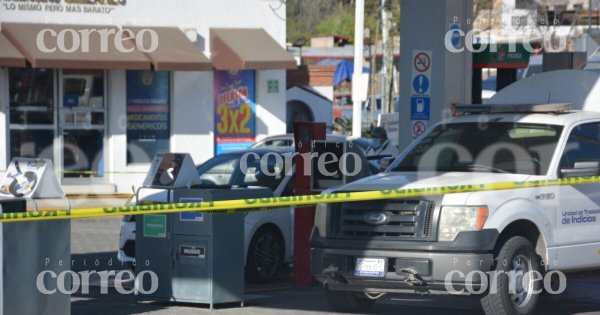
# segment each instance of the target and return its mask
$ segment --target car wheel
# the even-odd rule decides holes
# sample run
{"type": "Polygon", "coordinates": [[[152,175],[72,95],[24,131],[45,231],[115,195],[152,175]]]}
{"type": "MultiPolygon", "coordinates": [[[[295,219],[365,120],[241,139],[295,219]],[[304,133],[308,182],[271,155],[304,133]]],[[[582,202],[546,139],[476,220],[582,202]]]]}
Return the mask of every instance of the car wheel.
{"type": "Polygon", "coordinates": [[[334,311],[338,312],[349,313],[364,312],[372,307],[376,300],[367,298],[364,294],[356,292],[344,291],[340,291],[326,290],[325,294],[328,302],[334,311]]]}
{"type": "Polygon", "coordinates": [[[251,242],[248,249],[246,267],[246,278],[249,282],[260,283],[269,282],[276,276],[279,269],[283,262],[284,252],[284,243],[279,233],[273,228],[264,226],[258,229],[252,238],[251,242]]]}
{"type": "Polygon", "coordinates": [[[532,313],[536,305],[541,292],[542,282],[538,277],[530,275],[533,271],[541,273],[542,270],[539,257],[536,254],[532,244],[528,239],[520,236],[515,236],[506,241],[499,252],[496,258],[496,269],[497,275],[492,274],[488,282],[490,285],[485,296],[480,300],[484,311],[488,315],[524,315],[532,313]],[[495,280],[492,279],[497,276],[495,280]]]}

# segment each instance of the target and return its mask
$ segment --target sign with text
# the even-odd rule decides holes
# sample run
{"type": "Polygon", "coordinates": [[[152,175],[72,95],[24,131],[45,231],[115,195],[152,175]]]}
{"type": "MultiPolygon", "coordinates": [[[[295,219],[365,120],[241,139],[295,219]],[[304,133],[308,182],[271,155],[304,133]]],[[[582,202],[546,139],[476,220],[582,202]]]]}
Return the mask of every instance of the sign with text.
{"type": "Polygon", "coordinates": [[[170,125],[170,73],[163,71],[158,72],[150,71],[127,71],[126,80],[127,86],[126,90],[127,112],[127,163],[149,163],[156,152],[169,152],[170,125]]]}
{"type": "Polygon", "coordinates": [[[143,216],[143,236],[147,237],[166,238],[167,226],[167,215],[152,214],[148,214],[143,216]]]}
{"type": "Polygon", "coordinates": [[[215,131],[215,154],[246,148],[255,142],[255,70],[241,70],[239,71],[214,71],[214,101],[215,107],[214,111],[215,131]]]}

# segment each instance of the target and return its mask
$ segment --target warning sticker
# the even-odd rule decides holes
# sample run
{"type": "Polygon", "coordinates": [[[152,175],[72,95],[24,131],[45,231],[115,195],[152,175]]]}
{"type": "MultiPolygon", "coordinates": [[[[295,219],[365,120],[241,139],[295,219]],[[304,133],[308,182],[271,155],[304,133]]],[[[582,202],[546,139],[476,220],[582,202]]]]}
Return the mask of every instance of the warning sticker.
{"type": "Polygon", "coordinates": [[[412,122],[412,126],[411,131],[412,129],[412,136],[414,140],[424,134],[427,129],[427,121],[417,120],[412,122]]]}

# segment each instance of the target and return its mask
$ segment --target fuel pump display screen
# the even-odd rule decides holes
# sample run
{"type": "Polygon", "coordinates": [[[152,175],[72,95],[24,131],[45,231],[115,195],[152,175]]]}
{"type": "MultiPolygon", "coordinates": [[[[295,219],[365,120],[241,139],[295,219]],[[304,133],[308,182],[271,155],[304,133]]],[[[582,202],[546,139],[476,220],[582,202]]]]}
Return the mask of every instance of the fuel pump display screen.
{"type": "Polygon", "coordinates": [[[19,197],[28,196],[32,194],[36,187],[43,171],[46,166],[45,161],[40,159],[23,159],[15,158],[9,166],[6,176],[0,187],[0,194],[10,195],[12,197],[19,197]]]}
{"type": "Polygon", "coordinates": [[[172,186],[176,179],[181,168],[185,155],[181,154],[174,154],[168,153],[163,156],[161,160],[152,183],[153,186],[172,186]]]}

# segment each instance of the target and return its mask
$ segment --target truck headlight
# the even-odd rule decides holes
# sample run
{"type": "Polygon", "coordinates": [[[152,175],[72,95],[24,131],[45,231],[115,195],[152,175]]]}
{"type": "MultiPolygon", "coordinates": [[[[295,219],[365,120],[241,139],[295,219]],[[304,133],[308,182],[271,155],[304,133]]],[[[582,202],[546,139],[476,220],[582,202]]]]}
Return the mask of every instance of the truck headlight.
{"type": "Polygon", "coordinates": [[[466,231],[476,231],[482,229],[489,214],[487,206],[446,206],[441,208],[441,214],[439,230],[439,241],[454,241],[459,232],[466,231]]]}

